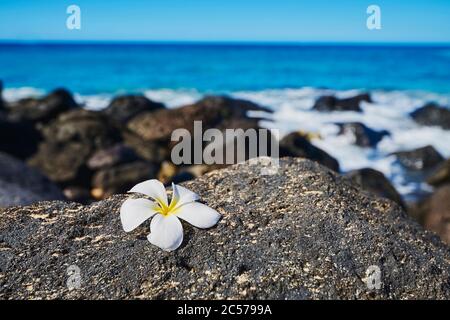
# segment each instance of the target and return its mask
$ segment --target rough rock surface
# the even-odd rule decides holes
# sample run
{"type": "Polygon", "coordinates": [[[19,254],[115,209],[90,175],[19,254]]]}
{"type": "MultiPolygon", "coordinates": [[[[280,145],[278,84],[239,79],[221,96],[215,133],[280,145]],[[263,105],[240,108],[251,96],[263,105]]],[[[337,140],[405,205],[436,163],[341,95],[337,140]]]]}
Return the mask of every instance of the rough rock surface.
{"type": "Polygon", "coordinates": [[[40,173],[36,170],[28,167],[21,161],[1,152],[0,154],[0,207],[3,207],[17,205],[27,205],[38,201],[49,200],[61,200],[65,198],[57,186],[56,186],[40,173]]]}
{"type": "Polygon", "coordinates": [[[418,123],[422,125],[431,126],[439,126],[445,129],[450,129],[450,109],[440,106],[434,103],[429,103],[424,106],[411,113],[411,117],[418,123]]]}
{"type": "Polygon", "coordinates": [[[298,299],[321,298],[406,298],[427,298],[450,299],[450,250],[433,234],[424,230],[391,201],[371,197],[360,192],[344,178],[313,162],[302,159],[283,159],[276,175],[261,176],[261,166],[244,164],[216,171],[184,185],[197,192],[205,203],[219,211],[223,216],[218,225],[208,230],[200,230],[185,224],[184,242],[176,252],[165,253],[145,240],[149,230],[149,222],[129,234],[122,231],[119,218],[119,206],[129,196],[121,195],[87,206],[61,202],[46,202],[27,207],[18,207],[0,211],[0,298],[147,298],[158,299],[247,298],[298,299]],[[365,280],[366,270],[373,265],[380,266],[382,286],[380,290],[368,289],[365,280]],[[81,272],[81,288],[69,290],[66,285],[67,267],[77,265],[81,272]]]}

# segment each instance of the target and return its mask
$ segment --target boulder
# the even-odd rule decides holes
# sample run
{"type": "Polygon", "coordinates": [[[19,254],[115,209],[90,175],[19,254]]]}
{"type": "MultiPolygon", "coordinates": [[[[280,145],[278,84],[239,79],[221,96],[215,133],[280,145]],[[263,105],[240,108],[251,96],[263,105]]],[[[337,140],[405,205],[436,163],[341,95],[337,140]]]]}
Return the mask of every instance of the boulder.
{"type": "Polygon", "coordinates": [[[96,199],[102,199],[118,193],[125,193],[138,183],[150,179],[155,178],[159,168],[155,165],[141,161],[138,161],[119,165],[109,168],[102,169],[96,172],[92,180],[92,190],[91,195],[96,199]]]}
{"type": "Polygon", "coordinates": [[[410,115],[417,123],[426,126],[438,126],[449,131],[450,127],[450,109],[438,105],[434,103],[429,103],[424,106],[414,111],[410,115]]]}
{"type": "Polygon", "coordinates": [[[28,205],[35,202],[47,200],[62,200],[65,198],[58,187],[51,182],[38,171],[29,167],[23,162],[4,153],[0,153],[0,207],[22,205],[28,205]]]}
{"type": "Polygon", "coordinates": [[[133,149],[122,144],[118,144],[111,147],[104,149],[99,150],[94,153],[89,159],[87,163],[88,168],[92,170],[96,170],[113,166],[125,163],[127,163],[139,160],[139,158],[136,154],[133,149]]]}
{"type": "Polygon", "coordinates": [[[86,166],[89,159],[96,151],[105,149],[114,145],[121,141],[120,131],[109,123],[107,118],[99,112],[78,109],[61,114],[58,118],[42,128],[44,140],[39,146],[38,152],[29,160],[29,164],[40,169],[45,174],[53,181],[60,183],[65,186],[71,185],[89,186],[90,182],[91,170],[86,166]]]}
{"type": "Polygon", "coordinates": [[[314,146],[301,132],[292,132],[281,139],[279,145],[280,149],[279,151],[280,157],[300,157],[309,159],[317,162],[339,173],[339,164],[337,160],[327,153],[319,148],[314,146]]]}
{"type": "Polygon", "coordinates": [[[82,142],[93,148],[100,149],[109,146],[113,143],[121,140],[121,135],[119,129],[112,125],[106,116],[99,112],[82,109],[77,109],[61,114],[58,118],[42,128],[42,132],[44,137],[47,142],[56,143],[82,142]]]}
{"type": "Polygon", "coordinates": [[[339,135],[343,134],[344,135],[351,135],[354,140],[354,144],[363,147],[375,147],[385,136],[389,135],[389,132],[385,130],[377,131],[372,129],[368,127],[362,123],[356,122],[351,122],[349,123],[339,123],[335,124],[339,127],[339,135]]]}
{"type": "Polygon", "coordinates": [[[122,131],[123,144],[128,147],[132,149],[139,157],[150,162],[155,163],[160,163],[166,159],[169,159],[170,155],[170,151],[167,142],[155,141],[148,141],[144,139],[138,135],[132,132],[125,128],[122,131]]]}
{"type": "Polygon", "coordinates": [[[395,155],[400,164],[407,169],[420,171],[423,170],[429,170],[434,168],[444,160],[443,156],[432,146],[428,145],[417,149],[406,151],[394,152],[393,155],[395,155]]]}
{"type": "Polygon", "coordinates": [[[434,232],[440,236],[443,241],[450,245],[450,184],[444,184],[438,188],[428,197],[412,208],[412,214],[423,224],[425,228],[434,232]]]}
{"type": "Polygon", "coordinates": [[[106,109],[102,110],[106,114],[112,119],[118,123],[125,124],[132,118],[143,112],[150,112],[156,110],[165,108],[164,104],[152,101],[144,96],[142,95],[122,95],[114,98],[106,109]]]}
{"type": "Polygon", "coordinates": [[[428,177],[427,182],[429,184],[434,186],[438,186],[446,183],[450,183],[450,158],[444,162],[440,164],[432,174],[428,177]]]}
{"type": "Polygon", "coordinates": [[[214,172],[185,184],[187,188],[198,193],[202,201],[222,214],[222,220],[210,230],[201,230],[184,223],[184,238],[182,246],[174,252],[165,252],[148,243],[149,221],[131,233],[124,233],[119,216],[120,205],[131,195],[117,195],[89,206],[60,202],[46,202],[31,206],[0,210],[0,232],[2,240],[0,254],[0,299],[232,299],[450,299],[450,249],[433,234],[424,230],[407,216],[399,206],[390,201],[372,197],[333,172],[311,161],[287,158],[281,160],[278,173],[261,177],[261,166],[242,164],[214,172]],[[380,289],[371,289],[368,284],[367,272],[374,266],[380,268],[380,289]],[[80,288],[68,289],[68,267],[80,269],[80,288]]]}
{"type": "Polygon", "coordinates": [[[384,175],[384,174],[376,170],[369,168],[364,168],[362,169],[354,170],[346,173],[345,176],[351,179],[353,183],[359,185],[363,190],[373,194],[377,196],[389,199],[395,202],[404,208],[406,208],[405,204],[401,196],[390,182],[384,175]]]}
{"type": "Polygon", "coordinates": [[[368,102],[372,102],[370,95],[368,93],[364,93],[348,98],[340,99],[333,96],[328,95],[319,97],[314,104],[313,109],[314,110],[322,112],[341,111],[350,111],[361,112],[360,103],[363,101],[368,102]]]}
{"type": "Polygon", "coordinates": [[[10,110],[10,115],[11,119],[22,121],[43,122],[47,122],[53,119],[58,115],[62,113],[79,107],[73,98],[70,92],[64,89],[58,89],[41,98],[26,98],[9,104],[10,110]]]}
{"type": "Polygon", "coordinates": [[[33,155],[37,150],[39,142],[42,140],[42,136],[33,123],[28,121],[23,121],[11,120],[7,118],[6,114],[0,114],[0,151],[10,154],[22,160],[26,159],[33,155]]]}
{"type": "Polygon", "coordinates": [[[85,144],[77,142],[65,143],[51,143],[45,142],[40,145],[38,151],[28,162],[29,165],[38,169],[43,173],[51,180],[64,186],[72,184],[86,186],[90,185],[89,184],[91,174],[89,169],[87,168],[86,163],[92,152],[91,147],[85,144]]]}
{"type": "Polygon", "coordinates": [[[164,109],[143,113],[131,120],[128,124],[128,128],[142,138],[149,141],[156,140],[170,141],[171,134],[175,129],[184,128],[192,133],[194,128],[194,121],[202,121],[203,131],[209,128],[230,129],[242,128],[242,126],[249,127],[254,127],[259,119],[255,118],[250,118],[246,115],[248,111],[257,111],[270,112],[270,110],[248,101],[223,97],[210,96],[203,99],[194,104],[174,109],[164,109]]]}

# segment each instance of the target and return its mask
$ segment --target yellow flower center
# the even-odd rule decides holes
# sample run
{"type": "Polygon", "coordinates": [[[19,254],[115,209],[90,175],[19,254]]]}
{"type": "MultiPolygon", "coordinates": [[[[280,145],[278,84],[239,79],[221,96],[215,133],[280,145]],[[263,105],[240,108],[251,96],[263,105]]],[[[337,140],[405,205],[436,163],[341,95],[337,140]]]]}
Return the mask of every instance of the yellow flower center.
{"type": "Polygon", "coordinates": [[[156,199],[158,206],[158,207],[154,210],[166,217],[172,214],[175,214],[178,210],[175,209],[177,203],[178,202],[173,199],[171,201],[169,206],[163,201],[159,200],[161,199],[156,199]]]}

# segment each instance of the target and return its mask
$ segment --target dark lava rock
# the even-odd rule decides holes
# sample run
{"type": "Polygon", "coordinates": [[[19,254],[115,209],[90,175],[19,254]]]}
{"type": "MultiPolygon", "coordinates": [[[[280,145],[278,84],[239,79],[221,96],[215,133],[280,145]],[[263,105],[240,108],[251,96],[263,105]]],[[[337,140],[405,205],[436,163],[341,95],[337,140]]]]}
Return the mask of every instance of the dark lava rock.
{"type": "Polygon", "coordinates": [[[73,184],[78,185],[89,185],[90,170],[87,167],[87,161],[96,151],[107,148],[116,144],[121,139],[119,130],[109,124],[108,120],[105,116],[98,112],[77,109],[60,115],[57,119],[42,129],[45,140],[39,146],[38,152],[29,160],[29,164],[40,169],[45,174],[53,181],[67,185],[73,184]]]}
{"type": "Polygon", "coordinates": [[[426,170],[431,169],[441,163],[444,159],[442,155],[433,147],[429,145],[424,147],[408,151],[403,151],[392,153],[397,159],[401,165],[410,170],[426,170]]]}
{"type": "Polygon", "coordinates": [[[362,110],[360,107],[360,102],[364,101],[367,102],[372,102],[370,95],[367,93],[363,93],[349,98],[339,99],[333,96],[323,96],[317,99],[313,107],[314,110],[323,112],[340,111],[352,111],[361,112],[362,110]]]}
{"type": "Polygon", "coordinates": [[[279,144],[280,150],[280,157],[300,157],[309,159],[320,163],[337,172],[339,172],[339,164],[337,160],[324,151],[316,147],[308,141],[308,139],[300,132],[292,132],[281,139],[279,144]]]}
{"type": "Polygon", "coordinates": [[[158,141],[149,141],[145,140],[139,136],[132,132],[126,129],[122,129],[122,136],[124,145],[131,148],[139,157],[150,162],[155,163],[160,163],[166,159],[170,158],[170,151],[167,143],[158,141]]]}
{"type": "Polygon", "coordinates": [[[1,111],[4,107],[3,96],[3,83],[0,79],[0,109],[1,111]]]}
{"type": "Polygon", "coordinates": [[[27,205],[38,201],[51,200],[63,200],[64,196],[58,188],[38,171],[29,167],[21,161],[1,152],[0,155],[0,207],[8,206],[27,205]]]}
{"type": "Polygon", "coordinates": [[[118,193],[125,193],[138,183],[156,177],[158,170],[158,166],[141,161],[130,163],[115,166],[111,168],[102,169],[96,172],[92,180],[92,196],[97,199],[102,199],[118,193]]]}
{"type": "Polygon", "coordinates": [[[20,159],[26,159],[36,152],[39,143],[42,139],[41,133],[35,128],[34,124],[28,121],[9,120],[5,114],[0,114],[0,151],[10,154],[20,159]]]}
{"type": "Polygon", "coordinates": [[[447,159],[446,161],[439,165],[435,171],[428,177],[427,182],[429,184],[434,186],[438,186],[446,183],[450,183],[450,159],[447,159]]]}
{"type": "Polygon", "coordinates": [[[277,174],[261,177],[261,166],[244,164],[216,171],[184,185],[199,194],[203,202],[222,213],[222,218],[218,225],[205,231],[184,223],[184,242],[176,252],[165,252],[147,242],[149,222],[128,234],[122,230],[119,215],[120,206],[129,195],[117,195],[109,199],[86,206],[73,203],[45,202],[37,205],[0,210],[1,249],[0,254],[0,299],[60,298],[65,299],[125,299],[130,298],[153,299],[390,299],[450,299],[450,249],[430,232],[425,231],[393,202],[362,193],[346,179],[313,162],[302,159],[282,159],[277,174]],[[366,270],[374,265],[381,269],[381,288],[377,290],[367,288],[366,270]],[[81,288],[69,290],[66,284],[68,279],[67,268],[72,265],[80,268],[81,288]]]}
{"type": "Polygon", "coordinates": [[[122,96],[119,96],[113,99],[107,108],[102,111],[115,121],[119,123],[126,123],[132,118],[141,113],[147,111],[152,111],[165,108],[164,104],[152,101],[144,96],[142,95],[126,95],[122,96]]]}
{"type": "Polygon", "coordinates": [[[61,114],[55,121],[53,121],[42,129],[43,135],[46,141],[54,143],[81,142],[85,143],[90,146],[100,149],[110,145],[114,142],[120,140],[120,133],[118,129],[111,124],[106,116],[99,112],[91,111],[82,109],[78,109],[61,114]]]}
{"type": "Polygon", "coordinates": [[[447,108],[438,105],[434,103],[429,103],[424,106],[418,109],[410,114],[413,119],[418,123],[422,125],[429,126],[439,126],[446,130],[450,129],[450,110],[447,108]]]}
{"type": "Polygon", "coordinates": [[[25,98],[13,103],[9,104],[10,110],[10,118],[23,121],[26,120],[34,122],[46,122],[54,118],[61,113],[73,109],[78,108],[78,105],[73,98],[70,92],[64,89],[57,89],[46,96],[42,98],[25,98]]]}
{"type": "Polygon", "coordinates": [[[445,184],[436,189],[431,195],[412,208],[412,214],[423,224],[425,228],[434,232],[440,236],[442,240],[448,244],[450,244],[450,184],[445,184]]]}
{"type": "Polygon", "coordinates": [[[378,196],[389,199],[395,202],[404,208],[406,208],[401,196],[384,175],[384,174],[376,170],[369,168],[362,168],[364,169],[354,170],[349,172],[344,175],[351,179],[355,183],[360,186],[363,190],[378,196]]]}
{"type": "Polygon", "coordinates": [[[90,174],[88,168],[86,167],[86,163],[91,153],[91,149],[86,144],[75,142],[63,144],[44,143],[40,144],[38,152],[28,162],[30,166],[38,168],[42,172],[50,179],[55,182],[65,185],[72,183],[83,185],[88,185],[90,174]]]}
{"type": "Polygon", "coordinates": [[[170,141],[171,134],[175,129],[184,128],[193,133],[194,121],[202,121],[203,131],[209,128],[230,129],[240,128],[244,125],[247,127],[254,127],[259,119],[251,118],[247,116],[247,111],[259,111],[270,112],[270,110],[248,101],[223,97],[210,96],[203,99],[194,104],[174,109],[164,109],[143,113],[131,120],[128,124],[128,128],[139,136],[146,140],[159,140],[170,141]]]}
{"type": "Polygon", "coordinates": [[[106,149],[102,149],[94,153],[89,159],[87,163],[88,168],[95,170],[114,166],[120,164],[131,162],[138,160],[139,158],[136,154],[133,149],[122,144],[118,144],[114,146],[106,149]]]}
{"type": "Polygon", "coordinates": [[[375,147],[383,138],[385,136],[389,135],[389,132],[385,130],[379,131],[374,130],[368,127],[361,123],[357,122],[352,122],[350,123],[337,123],[340,130],[338,134],[345,134],[345,135],[349,134],[353,136],[356,145],[363,147],[375,147]]]}

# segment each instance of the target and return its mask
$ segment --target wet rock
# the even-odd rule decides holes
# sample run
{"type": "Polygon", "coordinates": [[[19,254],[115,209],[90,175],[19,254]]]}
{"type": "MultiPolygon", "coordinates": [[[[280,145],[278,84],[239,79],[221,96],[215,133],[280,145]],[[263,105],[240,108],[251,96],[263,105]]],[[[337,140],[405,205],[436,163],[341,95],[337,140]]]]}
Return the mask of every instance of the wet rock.
{"type": "Polygon", "coordinates": [[[386,177],[385,178],[384,174],[376,170],[369,168],[362,168],[364,169],[354,170],[349,172],[344,175],[351,179],[355,183],[360,186],[363,190],[373,194],[377,196],[389,199],[395,202],[404,208],[406,208],[405,204],[401,196],[386,177]]]}
{"type": "Polygon", "coordinates": [[[412,208],[412,214],[423,224],[425,228],[434,232],[440,236],[442,240],[448,244],[450,244],[450,184],[444,184],[438,188],[428,197],[412,208]]]}
{"type": "Polygon", "coordinates": [[[367,102],[372,102],[370,95],[368,93],[364,93],[348,98],[340,99],[333,96],[323,96],[317,99],[313,107],[314,110],[323,112],[340,111],[352,111],[361,112],[360,103],[364,101],[367,102]]]}
{"type": "Polygon", "coordinates": [[[120,164],[131,162],[138,160],[139,158],[133,150],[133,149],[122,144],[118,144],[114,146],[106,149],[102,149],[95,152],[89,159],[87,163],[88,168],[95,170],[114,166],[120,164]]]}
{"type": "Polygon", "coordinates": [[[58,187],[36,170],[29,167],[23,162],[4,153],[0,153],[0,207],[22,205],[27,205],[38,201],[51,200],[64,200],[64,197],[58,187]]]}
{"type": "Polygon", "coordinates": [[[123,124],[127,122],[132,118],[143,112],[149,112],[165,108],[164,104],[152,101],[144,96],[142,95],[123,95],[113,99],[107,108],[102,111],[116,122],[123,124]]]}
{"type": "Polygon", "coordinates": [[[337,123],[340,130],[338,134],[348,135],[352,136],[356,145],[363,147],[375,147],[385,136],[389,135],[389,132],[385,130],[377,131],[372,129],[368,127],[362,123],[356,122],[352,122],[348,123],[337,123]]]}
{"type": "Polygon", "coordinates": [[[202,121],[203,131],[209,128],[230,129],[235,129],[237,125],[241,126],[252,127],[258,119],[250,119],[247,115],[247,111],[257,111],[270,112],[270,110],[248,101],[221,97],[212,96],[205,98],[194,104],[174,109],[165,109],[140,114],[140,116],[133,119],[128,123],[128,128],[139,136],[146,140],[160,140],[169,141],[172,133],[175,129],[184,128],[192,133],[194,128],[194,121],[202,121]]]}
{"type": "Polygon", "coordinates": [[[9,104],[10,110],[10,115],[11,119],[22,121],[43,122],[47,122],[63,112],[78,108],[78,105],[73,98],[70,92],[64,89],[57,89],[46,96],[41,98],[26,98],[9,104]]]}
{"type": "Polygon", "coordinates": [[[446,130],[450,129],[450,109],[440,106],[434,103],[429,103],[415,111],[410,114],[413,119],[418,123],[425,126],[437,126],[441,127],[446,130]]]}
{"type": "Polygon", "coordinates": [[[434,172],[428,177],[427,182],[429,184],[434,186],[438,186],[446,183],[450,183],[450,159],[447,159],[446,161],[440,164],[434,172]]]}
{"type": "Polygon", "coordinates": [[[124,299],[131,298],[164,299],[435,299],[450,299],[450,250],[436,236],[424,230],[407,216],[401,208],[389,201],[362,193],[346,179],[313,162],[302,159],[282,159],[277,175],[260,176],[260,166],[244,164],[216,171],[184,185],[199,194],[203,202],[222,213],[222,218],[218,225],[205,231],[184,223],[184,242],[176,252],[164,252],[148,242],[149,222],[128,234],[122,230],[119,215],[120,205],[130,195],[117,195],[109,199],[87,206],[72,203],[48,202],[26,207],[0,210],[1,258],[0,299],[58,298],[63,299],[124,299]],[[381,268],[382,284],[379,290],[368,289],[366,281],[366,272],[373,264],[381,268]],[[81,273],[81,288],[70,290],[66,287],[67,269],[71,265],[79,266],[81,273]]]}
{"type": "Polygon", "coordinates": [[[429,145],[424,147],[408,151],[403,151],[392,153],[397,159],[401,165],[410,170],[428,170],[433,168],[440,164],[444,159],[440,153],[432,146],[429,145]]]}
{"type": "Polygon", "coordinates": [[[109,168],[103,169],[96,172],[92,180],[92,196],[97,199],[102,199],[118,193],[125,193],[138,183],[150,179],[155,178],[159,168],[152,164],[141,161],[119,165],[109,168]]]}
{"type": "Polygon", "coordinates": [[[280,157],[297,157],[306,158],[317,162],[339,173],[339,164],[337,160],[324,151],[316,147],[307,140],[301,132],[292,132],[281,139],[279,144],[280,150],[280,157]]]}

